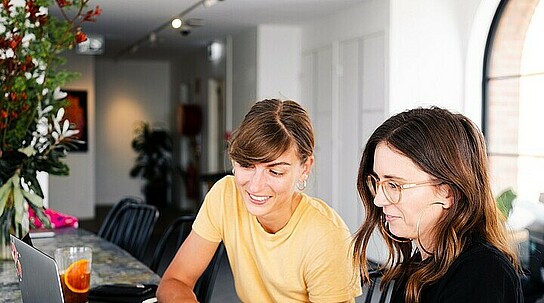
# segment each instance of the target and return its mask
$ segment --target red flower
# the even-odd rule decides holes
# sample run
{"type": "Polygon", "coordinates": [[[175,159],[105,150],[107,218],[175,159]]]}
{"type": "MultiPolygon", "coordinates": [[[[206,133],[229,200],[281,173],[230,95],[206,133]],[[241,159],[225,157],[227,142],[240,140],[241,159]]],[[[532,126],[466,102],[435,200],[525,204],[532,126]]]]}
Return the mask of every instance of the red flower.
{"type": "Polygon", "coordinates": [[[9,2],[11,1],[7,0],[3,0],[2,3],[3,6],[6,11],[8,11],[10,6],[11,6],[9,2]]]}
{"type": "Polygon", "coordinates": [[[14,35],[12,38],[12,40],[10,40],[9,45],[11,49],[15,50],[18,46],[22,40],[22,37],[18,35],[14,35]]]}
{"type": "Polygon", "coordinates": [[[57,3],[60,8],[67,7],[65,6],[70,6],[72,3],[70,1],[64,0],[56,0],[57,3]]]}
{"type": "Polygon", "coordinates": [[[87,40],[87,37],[82,31],[78,30],[75,35],[75,39],[78,44],[83,42],[87,40]]]}
{"type": "Polygon", "coordinates": [[[86,21],[95,22],[97,17],[102,13],[102,9],[97,5],[95,9],[87,11],[84,17],[83,16],[83,21],[86,21]]]}

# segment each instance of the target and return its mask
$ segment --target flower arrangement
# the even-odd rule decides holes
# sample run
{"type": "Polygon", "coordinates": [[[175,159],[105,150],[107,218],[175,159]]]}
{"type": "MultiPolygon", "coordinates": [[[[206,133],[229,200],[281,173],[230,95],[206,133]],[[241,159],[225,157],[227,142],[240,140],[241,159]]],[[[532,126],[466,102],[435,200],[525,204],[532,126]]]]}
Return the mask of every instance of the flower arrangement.
{"type": "Polygon", "coordinates": [[[37,178],[37,172],[41,171],[56,175],[67,175],[70,169],[62,160],[66,155],[73,140],[72,136],[78,133],[64,117],[65,95],[59,88],[78,75],[60,69],[66,60],[59,54],[88,39],[80,26],[86,22],[93,22],[101,12],[100,7],[85,11],[89,0],[2,0],[0,14],[0,237],[0,246],[8,241],[10,232],[20,237],[29,230],[28,211],[30,207],[42,222],[49,222],[43,211],[43,193],[37,178]],[[62,17],[58,18],[49,14],[49,8],[56,5],[62,17]]]}

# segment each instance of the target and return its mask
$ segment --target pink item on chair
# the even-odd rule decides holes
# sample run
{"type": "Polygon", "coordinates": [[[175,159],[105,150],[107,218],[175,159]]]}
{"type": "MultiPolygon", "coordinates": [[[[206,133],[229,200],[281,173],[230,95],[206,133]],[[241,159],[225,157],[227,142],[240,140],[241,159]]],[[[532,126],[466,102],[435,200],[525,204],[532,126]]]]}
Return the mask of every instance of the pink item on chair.
{"type": "MultiPolygon", "coordinates": [[[[72,216],[50,209],[45,209],[44,212],[46,216],[50,219],[51,224],[51,228],[72,227],[78,228],[78,220],[76,217],[72,216]]],[[[30,224],[37,228],[44,228],[43,224],[38,217],[30,207],[29,209],[29,216],[30,224]]]]}

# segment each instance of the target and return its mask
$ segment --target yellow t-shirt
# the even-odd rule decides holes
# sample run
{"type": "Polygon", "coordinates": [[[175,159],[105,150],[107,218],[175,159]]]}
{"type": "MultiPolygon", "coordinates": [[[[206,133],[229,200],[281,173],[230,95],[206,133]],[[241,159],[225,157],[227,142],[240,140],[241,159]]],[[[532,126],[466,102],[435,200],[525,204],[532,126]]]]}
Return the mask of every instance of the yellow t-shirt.
{"type": "Polygon", "coordinates": [[[193,225],[193,230],[202,237],[210,241],[217,242],[223,241],[226,248],[235,283],[236,293],[242,302],[327,302],[354,301],[354,297],[361,295],[359,272],[352,267],[351,235],[348,228],[339,215],[323,201],[304,195],[286,226],[274,234],[267,233],[258,222],[256,217],[248,212],[236,187],[234,177],[227,176],[216,183],[208,193],[193,225]]]}

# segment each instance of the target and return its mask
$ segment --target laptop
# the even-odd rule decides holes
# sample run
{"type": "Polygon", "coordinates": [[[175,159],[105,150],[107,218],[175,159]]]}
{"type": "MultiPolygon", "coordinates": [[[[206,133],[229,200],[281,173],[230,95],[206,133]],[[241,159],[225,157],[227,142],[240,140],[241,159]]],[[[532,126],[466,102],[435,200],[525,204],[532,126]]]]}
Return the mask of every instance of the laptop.
{"type": "Polygon", "coordinates": [[[64,303],[63,296],[57,265],[54,259],[42,252],[14,236],[10,234],[10,239],[19,285],[24,303],[37,303],[41,302],[64,303]]]}

